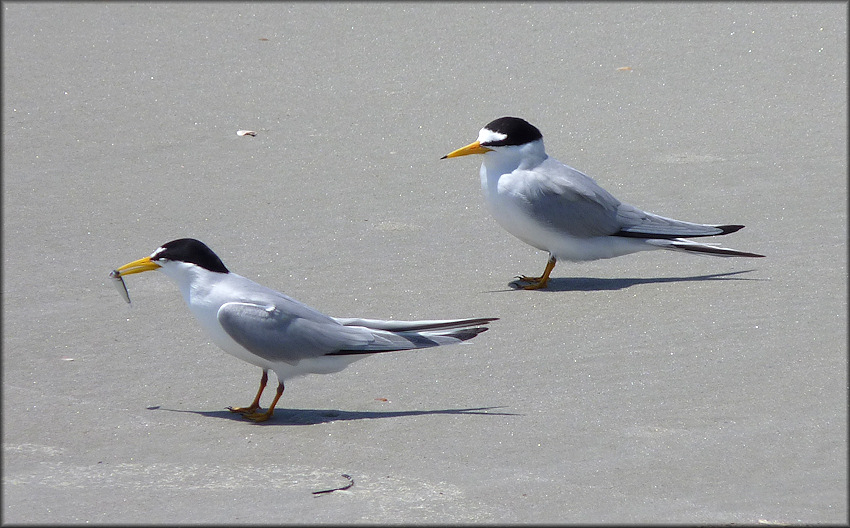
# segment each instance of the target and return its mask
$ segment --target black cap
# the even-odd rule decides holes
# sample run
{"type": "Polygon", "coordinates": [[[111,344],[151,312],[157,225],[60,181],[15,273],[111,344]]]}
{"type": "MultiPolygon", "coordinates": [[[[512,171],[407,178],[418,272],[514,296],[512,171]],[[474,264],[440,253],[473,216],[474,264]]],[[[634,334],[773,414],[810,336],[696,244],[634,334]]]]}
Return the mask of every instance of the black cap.
{"type": "Polygon", "coordinates": [[[184,238],[171,241],[163,245],[155,251],[151,257],[152,261],[163,260],[178,261],[190,263],[197,265],[209,271],[220,273],[230,273],[218,256],[207,246],[203,243],[195,239],[189,238],[184,238]]]}
{"type": "Polygon", "coordinates": [[[521,118],[513,117],[501,117],[487,124],[485,128],[491,131],[505,135],[504,139],[482,143],[483,146],[507,146],[522,145],[542,138],[542,134],[537,128],[521,118]]]}

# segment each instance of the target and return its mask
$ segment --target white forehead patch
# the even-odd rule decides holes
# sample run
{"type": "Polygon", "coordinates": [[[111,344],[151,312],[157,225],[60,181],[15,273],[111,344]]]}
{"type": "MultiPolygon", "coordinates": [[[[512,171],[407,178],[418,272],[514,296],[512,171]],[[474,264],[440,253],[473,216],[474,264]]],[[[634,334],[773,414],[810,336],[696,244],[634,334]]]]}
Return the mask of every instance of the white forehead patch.
{"type": "Polygon", "coordinates": [[[166,250],[165,249],[164,247],[160,247],[154,251],[150,256],[151,259],[153,259],[159,254],[166,250]]]}
{"type": "Polygon", "coordinates": [[[478,140],[481,145],[501,141],[508,137],[503,133],[493,131],[485,127],[481,129],[479,133],[478,140]]]}

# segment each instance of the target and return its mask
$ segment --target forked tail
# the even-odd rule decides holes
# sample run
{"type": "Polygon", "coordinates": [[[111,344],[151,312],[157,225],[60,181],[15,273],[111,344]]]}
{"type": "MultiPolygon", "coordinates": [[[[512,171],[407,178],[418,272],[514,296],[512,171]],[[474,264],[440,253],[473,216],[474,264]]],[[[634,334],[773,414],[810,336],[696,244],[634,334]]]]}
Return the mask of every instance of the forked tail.
{"type": "Polygon", "coordinates": [[[473,338],[479,334],[488,330],[487,324],[499,318],[481,318],[449,320],[396,321],[354,318],[335,318],[337,322],[347,326],[366,328],[371,331],[375,340],[361,348],[340,350],[327,355],[343,355],[386,352],[424,348],[459,343],[473,338]]]}
{"type": "Polygon", "coordinates": [[[725,257],[753,257],[758,258],[765,257],[765,255],[741,251],[729,248],[697,242],[685,239],[678,238],[676,239],[655,239],[647,240],[648,243],[664,249],[680,251],[705,255],[725,257]]]}

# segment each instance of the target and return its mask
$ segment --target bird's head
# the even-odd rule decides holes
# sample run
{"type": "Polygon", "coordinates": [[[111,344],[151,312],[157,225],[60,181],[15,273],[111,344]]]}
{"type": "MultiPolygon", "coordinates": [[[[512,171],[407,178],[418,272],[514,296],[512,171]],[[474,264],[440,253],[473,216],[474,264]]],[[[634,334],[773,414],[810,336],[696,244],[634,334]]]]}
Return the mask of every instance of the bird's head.
{"type": "Polygon", "coordinates": [[[117,276],[124,276],[152,270],[165,269],[176,267],[197,267],[215,273],[228,273],[228,270],[218,256],[207,246],[198,240],[190,238],[184,238],[171,241],[156,249],[151,255],[129,263],[117,268],[117,276]]]}
{"type": "Polygon", "coordinates": [[[464,156],[474,154],[483,154],[521,147],[538,141],[542,142],[542,134],[537,128],[521,118],[513,117],[501,117],[489,123],[480,130],[477,141],[445,155],[442,159],[464,156]]]}

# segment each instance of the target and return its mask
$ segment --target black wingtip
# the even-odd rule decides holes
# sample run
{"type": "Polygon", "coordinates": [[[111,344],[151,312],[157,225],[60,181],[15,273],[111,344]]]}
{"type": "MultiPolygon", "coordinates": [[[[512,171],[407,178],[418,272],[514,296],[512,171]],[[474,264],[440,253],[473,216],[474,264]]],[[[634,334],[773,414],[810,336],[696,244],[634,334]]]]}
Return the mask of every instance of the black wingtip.
{"type": "MultiPolygon", "coordinates": [[[[382,350],[352,350],[346,349],[330,352],[324,355],[330,356],[345,355],[369,355],[379,353],[383,353],[427,348],[439,346],[441,343],[436,342],[424,335],[412,334],[407,334],[406,338],[417,345],[411,348],[397,348],[382,350]]],[[[449,337],[457,339],[461,341],[467,341],[488,330],[488,327],[480,326],[476,327],[464,328],[440,335],[442,337],[449,337]]]]}
{"type": "Polygon", "coordinates": [[[733,233],[745,227],[744,225],[721,225],[715,226],[723,231],[719,235],[722,235],[733,233]]]}
{"type": "Polygon", "coordinates": [[[744,225],[728,225],[700,224],[701,227],[707,227],[720,230],[720,232],[706,233],[698,234],[677,232],[679,233],[669,233],[646,231],[642,231],[639,226],[616,232],[612,236],[633,238],[656,239],[668,239],[673,240],[679,238],[694,238],[716,236],[720,236],[736,232],[745,227],[744,225]]]}
{"type": "Polygon", "coordinates": [[[456,331],[452,336],[459,339],[463,341],[469,340],[482,333],[489,330],[489,327],[474,327],[456,331]]]}
{"type": "MultiPolygon", "coordinates": [[[[489,324],[490,322],[498,320],[498,318],[473,318],[462,320],[450,320],[438,323],[430,323],[418,321],[410,321],[408,325],[404,326],[395,326],[392,328],[382,328],[396,332],[415,332],[445,330],[455,328],[459,328],[476,326],[489,324]]],[[[362,321],[358,321],[354,324],[363,324],[362,321]]],[[[374,328],[382,329],[379,325],[374,328]]],[[[367,323],[366,326],[372,328],[367,323]]]]}

